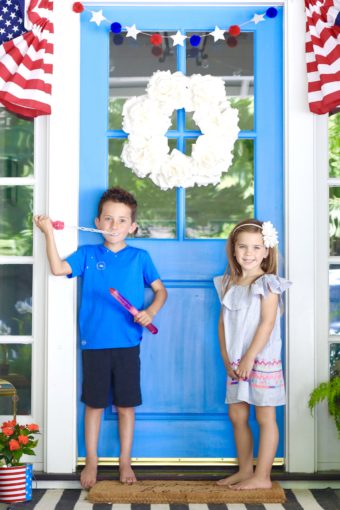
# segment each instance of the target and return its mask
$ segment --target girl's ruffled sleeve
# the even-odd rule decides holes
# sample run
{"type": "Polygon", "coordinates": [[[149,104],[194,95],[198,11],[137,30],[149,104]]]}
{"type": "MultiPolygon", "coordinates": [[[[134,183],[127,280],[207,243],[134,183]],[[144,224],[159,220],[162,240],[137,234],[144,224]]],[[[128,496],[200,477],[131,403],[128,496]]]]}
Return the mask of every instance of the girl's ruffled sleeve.
{"type": "Polygon", "coordinates": [[[280,303],[282,300],[282,295],[292,284],[292,282],[286,279],[273,274],[265,274],[257,279],[252,285],[252,293],[255,295],[261,295],[266,298],[270,292],[276,294],[280,295],[280,303]]]}
{"type": "Polygon", "coordinates": [[[219,276],[215,276],[213,279],[214,285],[218,295],[220,302],[222,302],[222,291],[223,275],[219,276]]]}

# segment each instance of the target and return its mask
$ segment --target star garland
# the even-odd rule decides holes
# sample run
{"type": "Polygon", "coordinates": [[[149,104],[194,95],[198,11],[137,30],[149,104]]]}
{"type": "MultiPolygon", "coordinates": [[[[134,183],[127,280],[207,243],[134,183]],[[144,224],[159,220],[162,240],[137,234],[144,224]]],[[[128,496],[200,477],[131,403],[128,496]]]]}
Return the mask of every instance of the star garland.
{"type": "Polygon", "coordinates": [[[231,48],[237,45],[237,38],[241,32],[241,28],[252,23],[256,25],[259,23],[276,17],[279,11],[274,7],[269,7],[265,12],[259,13],[254,13],[253,17],[239,25],[232,25],[225,28],[221,28],[216,25],[214,30],[203,35],[194,34],[189,37],[183,34],[178,29],[175,35],[162,35],[159,33],[152,33],[143,31],[138,29],[135,24],[123,27],[118,21],[110,22],[104,15],[102,9],[95,11],[85,8],[81,2],[74,2],[72,7],[73,11],[80,14],[84,11],[90,12],[92,16],[89,21],[95,23],[99,26],[103,23],[110,26],[110,30],[114,35],[114,42],[121,45],[123,41],[122,30],[126,31],[125,38],[129,37],[136,40],[139,34],[149,36],[150,40],[150,44],[157,47],[162,44],[163,39],[172,39],[174,46],[184,46],[184,42],[187,38],[193,48],[199,46],[201,39],[209,36],[213,37],[214,41],[225,40],[225,34],[229,34],[229,39],[226,41],[231,48]]]}

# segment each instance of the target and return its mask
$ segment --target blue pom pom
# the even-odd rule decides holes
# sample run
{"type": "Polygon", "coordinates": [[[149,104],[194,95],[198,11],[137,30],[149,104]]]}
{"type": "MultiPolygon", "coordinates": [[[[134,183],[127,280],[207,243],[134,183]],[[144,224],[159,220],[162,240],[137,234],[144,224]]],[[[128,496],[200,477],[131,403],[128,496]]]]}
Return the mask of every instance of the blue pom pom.
{"type": "Polygon", "coordinates": [[[111,31],[114,33],[119,34],[122,30],[122,26],[119,22],[115,22],[111,24],[111,31]]]}
{"type": "Polygon", "coordinates": [[[119,45],[123,44],[124,38],[121,34],[115,34],[113,37],[113,41],[115,45],[119,45]]]}
{"type": "Polygon", "coordinates": [[[275,7],[271,7],[267,9],[266,14],[269,18],[275,18],[277,16],[278,12],[276,8],[275,7]]]}
{"type": "Polygon", "coordinates": [[[190,38],[190,43],[193,47],[197,47],[200,43],[201,41],[201,37],[197,35],[192,35],[190,38]]]}

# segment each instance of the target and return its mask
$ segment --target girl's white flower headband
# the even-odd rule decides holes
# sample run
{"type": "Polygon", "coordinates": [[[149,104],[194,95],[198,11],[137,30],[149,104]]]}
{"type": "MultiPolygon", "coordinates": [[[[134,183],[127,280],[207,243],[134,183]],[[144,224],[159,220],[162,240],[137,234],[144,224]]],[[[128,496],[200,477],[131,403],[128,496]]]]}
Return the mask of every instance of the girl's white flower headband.
{"type": "Polygon", "coordinates": [[[263,222],[262,226],[254,223],[246,223],[238,226],[234,231],[234,233],[240,228],[247,226],[257,227],[258,228],[262,230],[263,241],[266,248],[272,248],[278,245],[279,241],[278,240],[278,234],[272,223],[269,221],[265,222],[263,222]]]}

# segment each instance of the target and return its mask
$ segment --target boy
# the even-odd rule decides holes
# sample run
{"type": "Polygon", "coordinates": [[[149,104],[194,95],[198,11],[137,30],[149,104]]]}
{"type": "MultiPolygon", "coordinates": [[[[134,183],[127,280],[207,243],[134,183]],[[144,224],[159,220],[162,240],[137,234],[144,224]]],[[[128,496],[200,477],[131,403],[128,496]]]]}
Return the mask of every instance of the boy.
{"type": "Polygon", "coordinates": [[[101,417],[104,408],[109,405],[108,398],[111,389],[118,416],[120,444],[120,482],[129,484],[136,483],[136,478],[131,466],[131,452],[134,428],[134,407],[141,404],[139,346],[142,336],[142,326],[147,326],[166,301],[167,293],[163,285],[148,253],[144,250],[129,246],[125,242],[126,237],[137,230],[136,217],[137,202],[131,194],[120,188],[110,188],[101,197],[98,207],[98,216],[95,220],[96,228],[110,233],[104,235],[104,244],[83,246],[64,260],[60,258],[55,244],[53,228],[50,219],[45,216],[35,216],[35,225],[45,234],[47,254],[52,273],[57,276],[66,275],[71,278],[79,276],[83,277],[82,299],[79,316],[80,340],[83,358],[83,383],[81,400],[86,404],[85,425],[86,462],[80,478],[82,487],[89,488],[96,484],[97,468],[97,448],[101,417]],[[144,284],[150,285],[154,293],[154,300],[146,310],[142,310],[134,318],[117,302],[110,296],[109,287],[115,288],[137,308],[142,309],[144,300],[144,284]]]}

